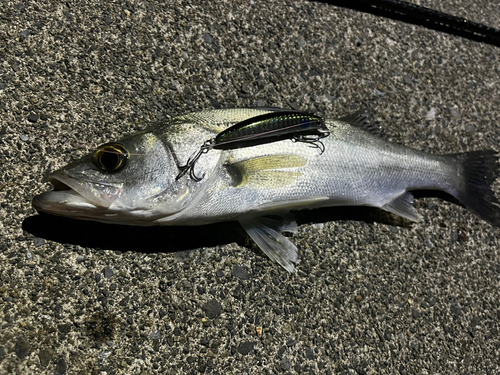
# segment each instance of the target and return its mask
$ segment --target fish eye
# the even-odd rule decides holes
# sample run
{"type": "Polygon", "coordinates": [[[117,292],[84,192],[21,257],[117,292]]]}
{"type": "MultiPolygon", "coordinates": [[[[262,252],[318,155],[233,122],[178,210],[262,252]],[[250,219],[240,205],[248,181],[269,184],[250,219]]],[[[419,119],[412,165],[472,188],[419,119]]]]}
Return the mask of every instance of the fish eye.
{"type": "Polygon", "coordinates": [[[129,155],[127,151],[123,145],[116,143],[109,143],[99,147],[94,153],[92,157],[92,163],[100,169],[106,172],[116,172],[122,169],[126,164],[129,155]]]}

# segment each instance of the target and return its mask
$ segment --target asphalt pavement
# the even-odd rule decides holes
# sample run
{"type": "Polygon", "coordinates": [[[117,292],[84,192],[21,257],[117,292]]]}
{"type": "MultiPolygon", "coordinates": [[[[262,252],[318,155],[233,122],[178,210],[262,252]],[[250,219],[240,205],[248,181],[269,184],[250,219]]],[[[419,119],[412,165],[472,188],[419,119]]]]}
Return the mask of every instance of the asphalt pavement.
{"type": "MultiPolygon", "coordinates": [[[[299,215],[299,232],[291,236],[299,249],[300,263],[292,276],[264,256],[236,223],[176,228],[139,228],[109,225],[38,215],[31,205],[32,197],[51,188],[44,178],[48,172],[76,160],[101,144],[145,128],[176,115],[211,108],[269,106],[307,110],[328,117],[339,117],[366,107],[381,124],[385,138],[428,152],[449,153],[488,149],[500,150],[500,48],[416,26],[322,3],[299,1],[35,1],[3,1],[0,7],[0,374],[500,374],[500,231],[446,197],[420,195],[415,204],[424,221],[413,224],[377,209],[349,208],[309,211],[299,215]]],[[[417,3],[500,29],[499,7],[489,0],[420,1],[417,3]]],[[[500,197],[500,182],[493,187],[500,197]]]]}

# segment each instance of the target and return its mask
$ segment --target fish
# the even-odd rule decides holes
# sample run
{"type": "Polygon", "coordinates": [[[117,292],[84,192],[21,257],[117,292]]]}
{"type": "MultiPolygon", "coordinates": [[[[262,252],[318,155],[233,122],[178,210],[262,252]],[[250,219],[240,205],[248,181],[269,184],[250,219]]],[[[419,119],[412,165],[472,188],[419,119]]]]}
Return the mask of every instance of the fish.
{"type": "Polygon", "coordinates": [[[32,204],[38,212],[106,223],[142,226],[194,226],[227,221],[238,221],[249,236],[268,257],[292,274],[299,261],[298,250],[293,241],[282,233],[298,230],[292,214],[299,210],[340,206],[365,206],[376,207],[415,222],[423,219],[413,205],[414,191],[421,190],[443,191],[455,198],[469,210],[492,225],[500,226],[500,211],[499,202],[491,186],[499,174],[498,154],[494,150],[438,155],[425,152],[387,141],[377,133],[378,124],[370,120],[369,112],[364,110],[339,118],[325,119],[314,117],[321,135],[301,143],[301,132],[285,129],[286,121],[271,124],[269,129],[288,136],[272,139],[266,134],[259,139],[259,129],[265,128],[258,121],[273,119],[288,110],[265,108],[233,108],[201,111],[175,117],[143,131],[102,145],[79,160],[49,174],[47,179],[55,188],[32,198],[32,204]],[[253,142],[233,147],[207,147],[190,166],[194,175],[180,174],[208,139],[223,139],[231,128],[231,138],[238,140],[250,128],[257,129],[253,142]]]}

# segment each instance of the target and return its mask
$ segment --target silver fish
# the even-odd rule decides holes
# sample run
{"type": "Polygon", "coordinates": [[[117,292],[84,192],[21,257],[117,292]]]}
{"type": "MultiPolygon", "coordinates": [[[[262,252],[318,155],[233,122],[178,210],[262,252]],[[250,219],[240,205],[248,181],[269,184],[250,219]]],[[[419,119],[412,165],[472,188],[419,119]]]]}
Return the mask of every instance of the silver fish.
{"type": "Polygon", "coordinates": [[[211,149],[203,153],[192,166],[194,174],[202,178],[195,179],[186,174],[177,179],[181,169],[200,148],[203,143],[238,123],[273,111],[270,109],[222,109],[194,113],[174,118],[153,128],[100,147],[91,154],[50,174],[48,178],[56,189],[34,197],[33,205],[40,212],[100,222],[133,225],[199,225],[236,219],[263,251],[291,273],[298,261],[297,247],[281,232],[294,230],[293,221],[288,221],[291,211],[332,206],[368,206],[377,207],[414,221],[422,219],[413,206],[412,190],[440,190],[452,195],[478,216],[494,225],[500,225],[499,203],[490,186],[500,173],[496,151],[484,151],[444,155],[433,155],[386,141],[372,132],[374,126],[369,122],[365,110],[340,119],[327,120],[325,124],[330,134],[321,140],[323,153],[309,143],[286,139],[233,149],[211,149]]]}

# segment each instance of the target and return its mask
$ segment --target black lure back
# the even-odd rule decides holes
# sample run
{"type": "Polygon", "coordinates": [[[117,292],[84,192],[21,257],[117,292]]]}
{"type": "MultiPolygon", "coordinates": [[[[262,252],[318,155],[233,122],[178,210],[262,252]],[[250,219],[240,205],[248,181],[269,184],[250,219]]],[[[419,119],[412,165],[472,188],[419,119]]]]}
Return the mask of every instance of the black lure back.
{"type": "Polygon", "coordinates": [[[301,137],[310,136],[314,136],[318,139],[325,137],[330,133],[325,125],[324,119],[318,116],[304,112],[292,111],[281,111],[277,113],[273,112],[253,117],[236,124],[232,126],[220,133],[214,138],[214,142],[211,148],[220,149],[231,149],[263,144],[293,138],[299,141],[301,137]]]}

